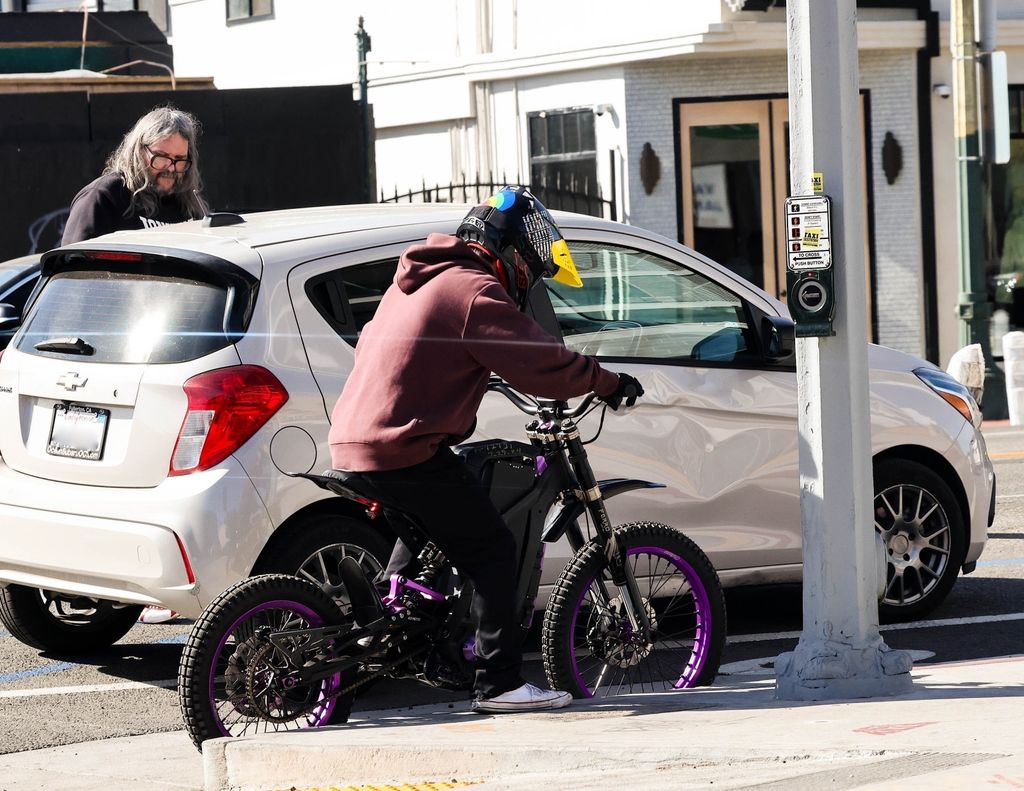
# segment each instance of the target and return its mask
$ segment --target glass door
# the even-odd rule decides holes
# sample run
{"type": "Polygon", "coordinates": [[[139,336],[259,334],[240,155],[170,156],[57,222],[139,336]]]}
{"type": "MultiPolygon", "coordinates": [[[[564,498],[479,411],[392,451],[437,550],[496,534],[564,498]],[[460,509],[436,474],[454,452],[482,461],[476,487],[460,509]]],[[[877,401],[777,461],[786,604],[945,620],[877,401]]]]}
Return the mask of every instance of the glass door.
{"type": "Polygon", "coordinates": [[[683,227],[685,243],[772,294],[779,293],[775,263],[774,214],[770,105],[768,101],[736,101],[680,105],[683,227]]]}
{"type": "MultiPolygon", "coordinates": [[[[751,100],[686,103],[680,104],[681,199],[683,223],[683,243],[721,264],[780,299],[786,300],[785,243],[781,214],[789,188],[789,144],[788,103],[786,99],[751,100]]],[[[866,257],[868,325],[870,329],[872,293],[869,262],[866,257]]],[[[863,212],[867,219],[867,190],[865,185],[863,212]]],[[[870,253],[865,222],[865,256],[870,253]]]]}

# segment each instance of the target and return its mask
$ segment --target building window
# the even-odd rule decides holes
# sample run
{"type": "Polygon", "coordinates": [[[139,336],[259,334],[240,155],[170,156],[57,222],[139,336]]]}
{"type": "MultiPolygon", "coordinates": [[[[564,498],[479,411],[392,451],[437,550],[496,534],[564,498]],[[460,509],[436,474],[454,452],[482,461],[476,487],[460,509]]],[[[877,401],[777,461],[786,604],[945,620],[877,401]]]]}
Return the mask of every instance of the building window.
{"type": "Polygon", "coordinates": [[[576,110],[547,111],[528,114],[530,157],[530,170],[531,186],[537,195],[548,207],[599,214],[580,205],[580,199],[601,198],[597,174],[597,158],[593,110],[576,110]]]}
{"type": "Polygon", "coordinates": [[[257,18],[273,16],[273,0],[226,0],[227,16],[227,22],[233,22],[244,21],[257,18]]]}

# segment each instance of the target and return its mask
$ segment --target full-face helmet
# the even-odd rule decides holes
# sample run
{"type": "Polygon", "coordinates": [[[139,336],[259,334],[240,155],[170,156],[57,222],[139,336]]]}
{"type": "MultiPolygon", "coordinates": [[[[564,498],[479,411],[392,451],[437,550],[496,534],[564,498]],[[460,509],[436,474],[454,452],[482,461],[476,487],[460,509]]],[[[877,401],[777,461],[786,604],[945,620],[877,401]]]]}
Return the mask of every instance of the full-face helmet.
{"type": "Polygon", "coordinates": [[[491,253],[505,270],[511,296],[522,308],[530,287],[540,278],[553,277],[557,282],[580,288],[582,284],[566,243],[548,210],[526,187],[505,186],[483,203],[473,208],[462,221],[456,233],[461,239],[479,244],[491,253]],[[525,267],[526,283],[522,276],[525,267]]]}

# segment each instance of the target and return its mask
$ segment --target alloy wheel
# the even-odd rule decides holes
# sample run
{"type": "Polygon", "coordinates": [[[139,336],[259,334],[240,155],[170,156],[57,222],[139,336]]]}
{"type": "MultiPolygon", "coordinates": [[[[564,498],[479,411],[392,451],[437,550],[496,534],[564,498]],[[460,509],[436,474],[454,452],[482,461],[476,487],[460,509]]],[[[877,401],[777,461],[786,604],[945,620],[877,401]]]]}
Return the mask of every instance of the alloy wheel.
{"type": "Polygon", "coordinates": [[[877,493],[874,502],[875,528],[883,538],[887,555],[887,572],[883,602],[898,607],[915,603],[927,597],[940,582],[947,570],[951,559],[952,533],[949,517],[935,496],[925,488],[908,484],[897,484],[877,493]]]}

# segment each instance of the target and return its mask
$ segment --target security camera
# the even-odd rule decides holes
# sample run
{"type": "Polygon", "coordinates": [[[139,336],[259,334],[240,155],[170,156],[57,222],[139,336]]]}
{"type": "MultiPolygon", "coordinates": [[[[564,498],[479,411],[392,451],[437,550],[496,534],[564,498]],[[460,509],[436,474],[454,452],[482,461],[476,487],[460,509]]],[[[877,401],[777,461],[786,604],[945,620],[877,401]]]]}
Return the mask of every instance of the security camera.
{"type": "Polygon", "coordinates": [[[943,83],[933,84],[933,92],[935,96],[945,99],[950,97],[951,93],[951,87],[947,84],[943,83]]]}
{"type": "Polygon", "coordinates": [[[601,116],[605,114],[613,112],[613,106],[609,103],[604,103],[600,104],[596,104],[592,106],[592,110],[596,116],[601,116]]]}

